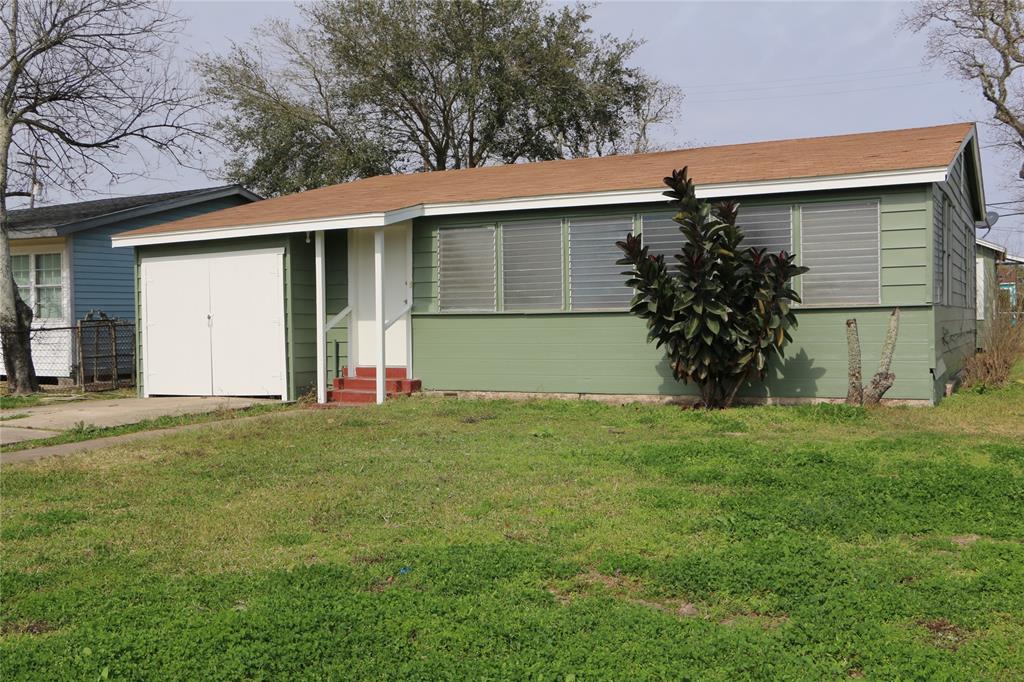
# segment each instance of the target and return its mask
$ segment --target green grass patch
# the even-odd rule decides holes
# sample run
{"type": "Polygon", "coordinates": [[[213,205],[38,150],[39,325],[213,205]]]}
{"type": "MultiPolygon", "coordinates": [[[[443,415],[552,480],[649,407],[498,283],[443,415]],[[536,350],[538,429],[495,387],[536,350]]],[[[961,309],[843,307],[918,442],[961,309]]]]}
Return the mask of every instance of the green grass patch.
{"type": "Polygon", "coordinates": [[[42,398],[42,394],[18,395],[0,394],[0,409],[6,410],[11,409],[21,409],[31,407],[38,405],[42,398]]]}
{"type": "Polygon", "coordinates": [[[297,411],[281,418],[242,421],[31,464],[5,465],[0,481],[3,602],[0,645],[5,679],[153,678],[180,679],[390,678],[395,679],[1021,679],[1024,665],[1024,383],[954,398],[935,409],[748,408],[712,413],[649,405],[612,406],[585,402],[412,399],[359,409],[297,411]]]}

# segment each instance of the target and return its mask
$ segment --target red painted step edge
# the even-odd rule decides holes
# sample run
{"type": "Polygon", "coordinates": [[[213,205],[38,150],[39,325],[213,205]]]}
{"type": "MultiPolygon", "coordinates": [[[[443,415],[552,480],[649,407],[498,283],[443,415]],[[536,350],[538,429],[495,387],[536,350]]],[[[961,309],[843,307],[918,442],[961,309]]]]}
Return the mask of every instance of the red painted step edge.
{"type": "MultiPolygon", "coordinates": [[[[403,367],[385,367],[385,378],[391,378],[402,379],[407,378],[407,368],[403,367]]],[[[357,366],[355,369],[355,377],[367,377],[376,378],[376,368],[367,366],[357,366]]]]}

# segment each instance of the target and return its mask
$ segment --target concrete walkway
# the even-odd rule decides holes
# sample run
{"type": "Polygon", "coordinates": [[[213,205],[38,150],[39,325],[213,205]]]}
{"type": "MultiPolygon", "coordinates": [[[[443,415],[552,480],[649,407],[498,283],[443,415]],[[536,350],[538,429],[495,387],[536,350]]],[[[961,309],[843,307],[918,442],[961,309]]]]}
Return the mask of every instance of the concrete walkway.
{"type": "Polygon", "coordinates": [[[302,414],[306,410],[292,409],[283,411],[275,411],[264,414],[200,423],[175,426],[162,429],[151,430],[42,447],[27,449],[9,453],[0,453],[0,464],[8,464],[33,461],[53,457],[70,455],[97,449],[116,446],[140,440],[155,438],[165,435],[208,428],[215,429],[234,424],[242,424],[253,420],[275,418],[302,414]]]}
{"type": "Polygon", "coordinates": [[[26,416],[0,421],[0,441],[5,444],[50,437],[80,425],[102,428],[122,426],[162,417],[204,413],[245,408],[261,402],[276,402],[261,399],[222,397],[156,397],[148,398],[88,399],[7,410],[3,412],[26,416]]]}

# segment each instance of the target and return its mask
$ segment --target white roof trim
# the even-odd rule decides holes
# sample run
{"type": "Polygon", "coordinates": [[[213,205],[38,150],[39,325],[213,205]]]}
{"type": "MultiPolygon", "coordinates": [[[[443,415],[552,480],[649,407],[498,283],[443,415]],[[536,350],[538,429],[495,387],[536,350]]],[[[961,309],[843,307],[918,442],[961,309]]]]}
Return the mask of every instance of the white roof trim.
{"type": "MultiPolygon", "coordinates": [[[[980,144],[977,140],[977,128],[976,124],[972,124],[970,132],[966,135],[948,168],[948,172],[952,172],[953,166],[971,143],[975,142],[971,148],[975,171],[973,182],[983,214],[987,208],[982,170],[982,161],[980,155],[980,144]]],[[[966,174],[966,163],[964,170],[966,174]]]]}
{"type": "MultiPolygon", "coordinates": [[[[384,226],[419,217],[484,213],[489,212],[647,203],[667,201],[663,194],[664,188],[537,196],[474,202],[450,202],[431,204],[421,204],[386,212],[377,212],[318,219],[169,232],[130,236],[116,235],[111,238],[114,247],[126,247],[244,237],[299,233],[307,231],[353,229],[384,226]]],[[[765,181],[698,185],[695,192],[699,198],[735,197],[800,192],[819,191],[944,182],[948,178],[949,167],[930,168],[765,181]]]]}
{"type": "Polygon", "coordinates": [[[1007,254],[1007,249],[1002,245],[979,238],[976,238],[976,245],[984,247],[1002,254],[1004,258],[1007,254]]]}

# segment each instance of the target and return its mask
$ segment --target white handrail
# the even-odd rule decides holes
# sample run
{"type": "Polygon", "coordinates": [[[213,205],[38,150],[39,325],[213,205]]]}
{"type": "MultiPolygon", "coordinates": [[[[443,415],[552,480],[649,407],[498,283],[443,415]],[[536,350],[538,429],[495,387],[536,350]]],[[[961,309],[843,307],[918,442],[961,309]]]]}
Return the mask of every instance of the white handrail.
{"type": "Polygon", "coordinates": [[[350,314],[351,310],[351,306],[348,306],[328,320],[325,326],[325,332],[337,326],[344,318],[350,314]]]}
{"type": "Polygon", "coordinates": [[[398,319],[402,317],[410,311],[412,307],[412,303],[408,303],[405,307],[401,312],[396,315],[393,319],[389,320],[385,320],[384,326],[384,330],[387,331],[398,319]]]}

